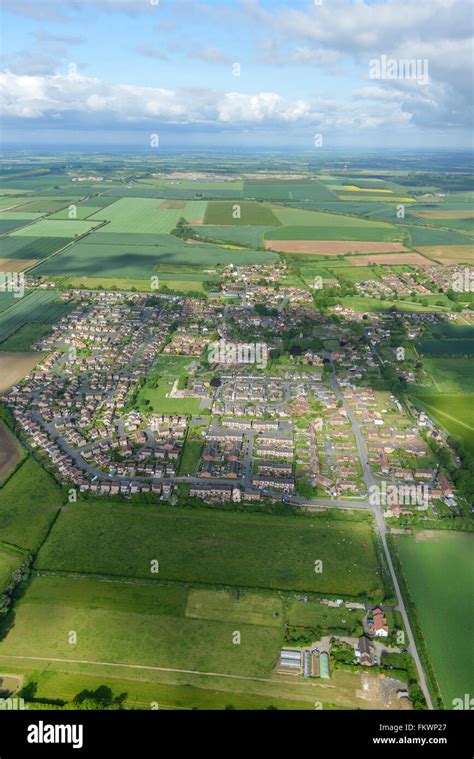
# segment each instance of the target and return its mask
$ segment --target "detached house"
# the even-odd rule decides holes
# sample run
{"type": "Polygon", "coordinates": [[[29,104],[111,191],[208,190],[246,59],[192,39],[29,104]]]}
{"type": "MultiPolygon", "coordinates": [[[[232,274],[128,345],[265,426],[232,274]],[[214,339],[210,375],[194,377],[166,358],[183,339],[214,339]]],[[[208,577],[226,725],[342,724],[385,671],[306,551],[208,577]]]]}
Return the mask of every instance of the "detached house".
{"type": "Polygon", "coordinates": [[[388,637],[388,627],[386,617],[385,619],[383,610],[379,607],[375,607],[372,611],[368,618],[367,624],[367,628],[369,632],[377,637],[388,637]]]}

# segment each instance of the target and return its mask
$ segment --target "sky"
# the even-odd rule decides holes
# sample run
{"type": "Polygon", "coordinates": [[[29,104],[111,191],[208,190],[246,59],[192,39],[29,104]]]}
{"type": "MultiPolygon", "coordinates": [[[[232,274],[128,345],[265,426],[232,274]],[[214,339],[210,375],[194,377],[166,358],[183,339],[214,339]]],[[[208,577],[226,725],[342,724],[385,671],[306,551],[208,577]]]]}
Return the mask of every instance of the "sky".
{"type": "Polygon", "coordinates": [[[3,143],[26,148],[31,145],[124,145],[170,149],[174,146],[319,150],[341,147],[424,149],[472,148],[473,106],[473,0],[206,0],[2,0],[0,106],[3,143]]]}

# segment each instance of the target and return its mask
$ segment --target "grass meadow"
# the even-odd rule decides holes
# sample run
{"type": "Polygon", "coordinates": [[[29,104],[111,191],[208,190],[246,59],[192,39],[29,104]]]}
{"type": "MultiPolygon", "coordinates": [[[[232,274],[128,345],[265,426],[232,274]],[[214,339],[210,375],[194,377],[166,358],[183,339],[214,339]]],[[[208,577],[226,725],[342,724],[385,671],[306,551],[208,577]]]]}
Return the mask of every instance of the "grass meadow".
{"type": "Polygon", "coordinates": [[[38,557],[37,568],[47,570],[93,573],[154,579],[150,572],[150,563],[154,558],[160,561],[159,579],[200,584],[319,592],[379,598],[383,597],[383,587],[377,555],[370,527],[366,522],[331,522],[321,518],[285,517],[206,510],[184,510],[163,506],[132,506],[123,504],[83,502],[62,511],[38,557]],[[323,561],[321,573],[315,573],[315,563],[319,560],[323,561]]]}
{"type": "Polygon", "coordinates": [[[409,590],[416,606],[418,616],[446,708],[452,708],[452,698],[463,698],[465,693],[469,693],[474,679],[474,666],[472,656],[472,631],[474,624],[474,608],[470,600],[472,596],[474,535],[467,533],[437,530],[433,533],[417,532],[413,535],[396,538],[396,544],[409,590]]]}
{"type": "Polygon", "coordinates": [[[242,595],[242,601],[233,599],[227,592],[207,593],[201,602],[198,594],[183,587],[174,587],[106,582],[82,578],[42,576],[34,577],[25,594],[16,605],[14,625],[8,635],[0,644],[0,655],[35,656],[103,662],[110,662],[197,671],[255,676],[268,676],[275,665],[283,639],[283,616],[280,601],[242,595]],[[77,634],[77,643],[73,645],[68,641],[71,629],[77,634]],[[234,644],[234,630],[240,632],[240,644],[234,644]]]}
{"type": "Polygon", "coordinates": [[[33,458],[29,457],[24,462],[8,480],[0,490],[0,542],[8,543],[28,550],[35,550],[45,538],[52,522],[57,514],[58,509],[62,503],[62,492],[53,479],[33,458]]]}

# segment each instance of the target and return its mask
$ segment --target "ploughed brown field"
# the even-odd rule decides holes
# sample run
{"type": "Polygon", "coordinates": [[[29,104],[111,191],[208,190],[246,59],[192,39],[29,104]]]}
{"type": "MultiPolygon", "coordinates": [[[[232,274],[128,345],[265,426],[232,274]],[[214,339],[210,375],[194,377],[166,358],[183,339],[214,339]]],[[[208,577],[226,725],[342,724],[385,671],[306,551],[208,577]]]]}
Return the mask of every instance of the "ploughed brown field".
{"type": "Polygon", "coordinates": [[[39,352],[0,352],[0,393],[7,391],[13,385],[25,376],[41,359],[43,354],[39,352]]]}
{"type": "Polygon", "coordinates": [[[434,210],[417,211],[417,215],[424,218],[431,219],[461,219],[474,218],[474,211],[470,210],[444,210],[444,212],[442,208],[434,210]]]}
{"type": "Polygon", "coordinates": [[[283,252],[306,253],[316,255],[345,255],[353,253],[395,253],[407,251],[403,244],[395,242],[340,241],[323,241],[301,240],[265,240],[265,248],[270,249],[276,252],[283,252]]]}
{"type": "Polygon", "coordinates": [[[24,270],[38,263],[38,259],[0,259],[0,271],[5,272],[19,272],[24,270]]]}
{"type": "Polygon", "coordinates": [[[418,253],[408,253],[394,254],[368,255],[363,255],[355,256],[350,258],[350,265],[358,267],[361,266],[367,266],[371,264],[390,265],[402,265],[407,264],[421,266],[432,266],[433,262],[418,253]]]}
{"type": "Polygon", "coordinates": [[[4,422],[0,420],[0,482],[5,478],[21,459],[21,447],[17,439],[4,423],[4,422]]]}
{"type": "Polygon", "coordinates": [[[435,246],[418,246],[416,249],[431,259],[443,264],[455,264],[457,263],[474,264],[474,245],[457,245],[445,246],[441,245],[435,246]]]}
{"type": "Polygon", "coordinates": [[[183,209],[187,206],[185,201],[175,200],[170,200],[163,202],[160,206],[160,208],[165,209],[183,209]]]}

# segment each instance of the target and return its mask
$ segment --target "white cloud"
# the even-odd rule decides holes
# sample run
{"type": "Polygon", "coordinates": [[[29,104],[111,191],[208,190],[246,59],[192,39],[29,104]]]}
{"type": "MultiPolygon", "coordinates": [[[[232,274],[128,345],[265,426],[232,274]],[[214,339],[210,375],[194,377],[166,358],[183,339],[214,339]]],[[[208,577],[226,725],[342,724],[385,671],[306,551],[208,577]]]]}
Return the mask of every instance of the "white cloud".
{"type": "Polygon", "coordinates": [[[196,59],[211,63],[227,64],[232,63],[235,59],[223,51],[216,48],[211,48],[199,48],[187,51],[187,57],[196,59]]]}
{"type": "Polygon", "coordinates": [[[231,92],[224,93],[205,88],[181,88],[176,90],[119,84],[111,85],[94,78],[78,75],[23,76],[8,72],[0,75],[0,106],[5,120],[34,120],[45,121],[60,116],[72,124],[100,121],[106,128],[112,124],[164,125],[203,125],[210,128],[220,127],[225,129],[266,126],[285,128],[308,127],[322,130],[347,129],[370,129],[384,125],[409,126],[410,115],[401,111],[397,102],[372,102],[362,99],[358,102],[340,102],[336,100],[312,99],[288,99],[274,92],[250,93],[231,92]]]}

